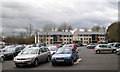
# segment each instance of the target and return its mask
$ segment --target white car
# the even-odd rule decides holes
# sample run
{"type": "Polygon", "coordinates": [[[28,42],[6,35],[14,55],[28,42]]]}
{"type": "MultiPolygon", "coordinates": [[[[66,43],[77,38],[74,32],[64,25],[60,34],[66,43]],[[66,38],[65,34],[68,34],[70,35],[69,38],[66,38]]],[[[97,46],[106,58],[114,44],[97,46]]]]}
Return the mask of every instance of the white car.
{"type": "Polygon", "coordinates": [[[51,54],[51,55],[55,54],[58,49],[58,47],[56,46],[49,46],[48,48],[51,54]]]}

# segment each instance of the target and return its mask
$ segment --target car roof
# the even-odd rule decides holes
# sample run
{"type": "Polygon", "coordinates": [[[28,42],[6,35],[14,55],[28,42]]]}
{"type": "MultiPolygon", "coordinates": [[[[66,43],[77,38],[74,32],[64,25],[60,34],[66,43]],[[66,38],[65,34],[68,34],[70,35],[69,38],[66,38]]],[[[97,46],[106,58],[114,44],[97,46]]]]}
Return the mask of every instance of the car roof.
{"type": "Polygon", "coordinates": [[[60,47],[64,49],[68,48],[73,49],[73,47],[60,47]]]}
{"type": "Polygon", "coordinates": [[[32,48],[28,48],[31,49],[40,49],[40,47],[30,47],[32,48]]]}
{"type": "Polygon", "coordinates": [[[107,44],[97,44],[100,45],[109,45],[107,44]]]}

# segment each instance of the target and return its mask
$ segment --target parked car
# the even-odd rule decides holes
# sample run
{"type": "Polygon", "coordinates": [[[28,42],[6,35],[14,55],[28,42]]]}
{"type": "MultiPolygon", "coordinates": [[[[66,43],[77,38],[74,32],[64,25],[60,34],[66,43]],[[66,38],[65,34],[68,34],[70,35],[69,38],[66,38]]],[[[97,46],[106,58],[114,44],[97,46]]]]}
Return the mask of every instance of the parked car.
{"type": "Polygon", "coordinates": [[[48,45],[45,43],[38,43],[37,42],[36,47],[46,47],[48,45]]]}
{"type": "Polygon", "coordinates": [[[94,48],[94,49],[97,55],[98,54],[99,54],[104,51],[112,51],[110,52],[114,53],[116,52],[116,48],[112,48],[110,45],[106,44],[100,44],[98,45],[94,48]]]}
{"type": "Polygon", "coordinates": [[[95,48],[95,44],[93,43],[86,46],[88,49],[94,49],[95,48]]]}
{"type": "Polygon", "coordinates": [[[75,49],[72,47],[61,47],[63,48],[59,48],[57,52],[53,55],[51,61],[52,65],[56,65],[58,63],[67,63],[73,65],[74,64],[74,60],[75,62],[79,57],[78,53],[77,53],[76,49],[75,49]]]}
{"type": "Polygon", "coordinates": [[[87,43],[82,43],[83,46],[87,46],[89,44],[87,43]]]}
{"type": "Polygon", "coordinates": [[[112,46],[116,43],[108,43],[108,45],[112,46]]]}
{"type": "Polygon", "coordinates": [[[111,46],[117,49],[118,47],[119,49],[120,43],[117,42],[113,44],[115,45],[111,46]]]}
{"type": "Polygon", "coordinates": [[[66,44],[62,46],[65,47],[71,47],[75,49],[77,49],[77,46],[74,44],[66,44]]]}
{"type": "Polygon", "coordinates": [[[83,44],[81,43],[76,43],[80,46],[83,46],[83,44]]]}
{"type": "Polygon", "coordinates": [[[120,55],[120,45],[116,50],[116,54],[119,55],[120,55]]]}
{"type": "Polygon", "coordinates": [[[0,50],[0,62],[3,62],[4,60],[4,55],[2,50],[0,50]]]}
{"type": "Polygon", "coordinates": [[[13,59],[16,55],[17,57],[17,54],[21,52],[24,48],[24,47],[20,45],[21,46],[12,47],[8,48],[3,52],[5,57],[5,59],[13,59]]]}
{"type": "Polygon", "coordinates": [[[6,51],[5,50],[12,47],[15,47],[15,45],[8,45],[10,46],[6,46],[0,50],[6,51]]]}
{"type": "Polygon", "coordinates": [[[56,46],[49,46],[48,48],[51,54],[51,55],[55,54],[58,49],[58,47],[56,46]]]}
{"type": "Polygon", "coordinates": [[[31,48],[25,49],[22,53],[14,58],[14,62],[16,66],[17,67],[25,65],[31,65],[38,66],[39,62],[43,62],[42,61],[46,62],[50,61],[51,57],[51,55],[49,49],[44,47],[33,47],[31,48]]]}

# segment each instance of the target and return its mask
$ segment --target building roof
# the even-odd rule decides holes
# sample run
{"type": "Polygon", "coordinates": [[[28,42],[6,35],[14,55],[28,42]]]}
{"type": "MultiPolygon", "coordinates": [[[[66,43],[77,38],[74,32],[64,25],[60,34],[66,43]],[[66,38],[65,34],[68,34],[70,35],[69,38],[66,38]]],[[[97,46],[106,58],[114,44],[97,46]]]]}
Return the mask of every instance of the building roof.
{"type": "Polygon", "coordinates": [[[72,35],[72,33],[70,32],[60,32],[54,31],[56,32],[39,32],[39,35],[72,35]]]}
{"type": "Polygon", "coordinates": [[[76,32],[77,34],[84,35],[89,35],[94,34],[105,35],[105,33],[103,32],[76,32]]]}

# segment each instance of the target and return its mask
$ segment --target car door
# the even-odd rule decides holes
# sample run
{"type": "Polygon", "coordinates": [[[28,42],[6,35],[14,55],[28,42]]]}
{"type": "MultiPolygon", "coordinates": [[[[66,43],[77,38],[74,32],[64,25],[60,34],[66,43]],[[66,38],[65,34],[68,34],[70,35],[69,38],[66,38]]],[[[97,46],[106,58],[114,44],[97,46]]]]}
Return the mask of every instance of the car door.
{"type": "Polygon", "coordinates": [[[43,61],[45,61],[47,57],[47,53],[45,49],[46,48],[41,48],[43,56],[43,61]]]}
{"type": "Polygon", "coordinates": [[[112,48],[110,46],[106,45],[104,45],[104,50],[107,51],[112,51],[112,48]]]}
{"type": "Polygon", "coordinates": [[[43,54],[41,47],[38,52],[38,61],[41,62],[45,60],[43,60],[44,58],[44,52],[43,54]]]}
{"type": "Polygon", "coordinates": [[[76,58],[76,53],[77,53],[75,49],[72,49],[72,57],[74,61],[76,58]]]}

